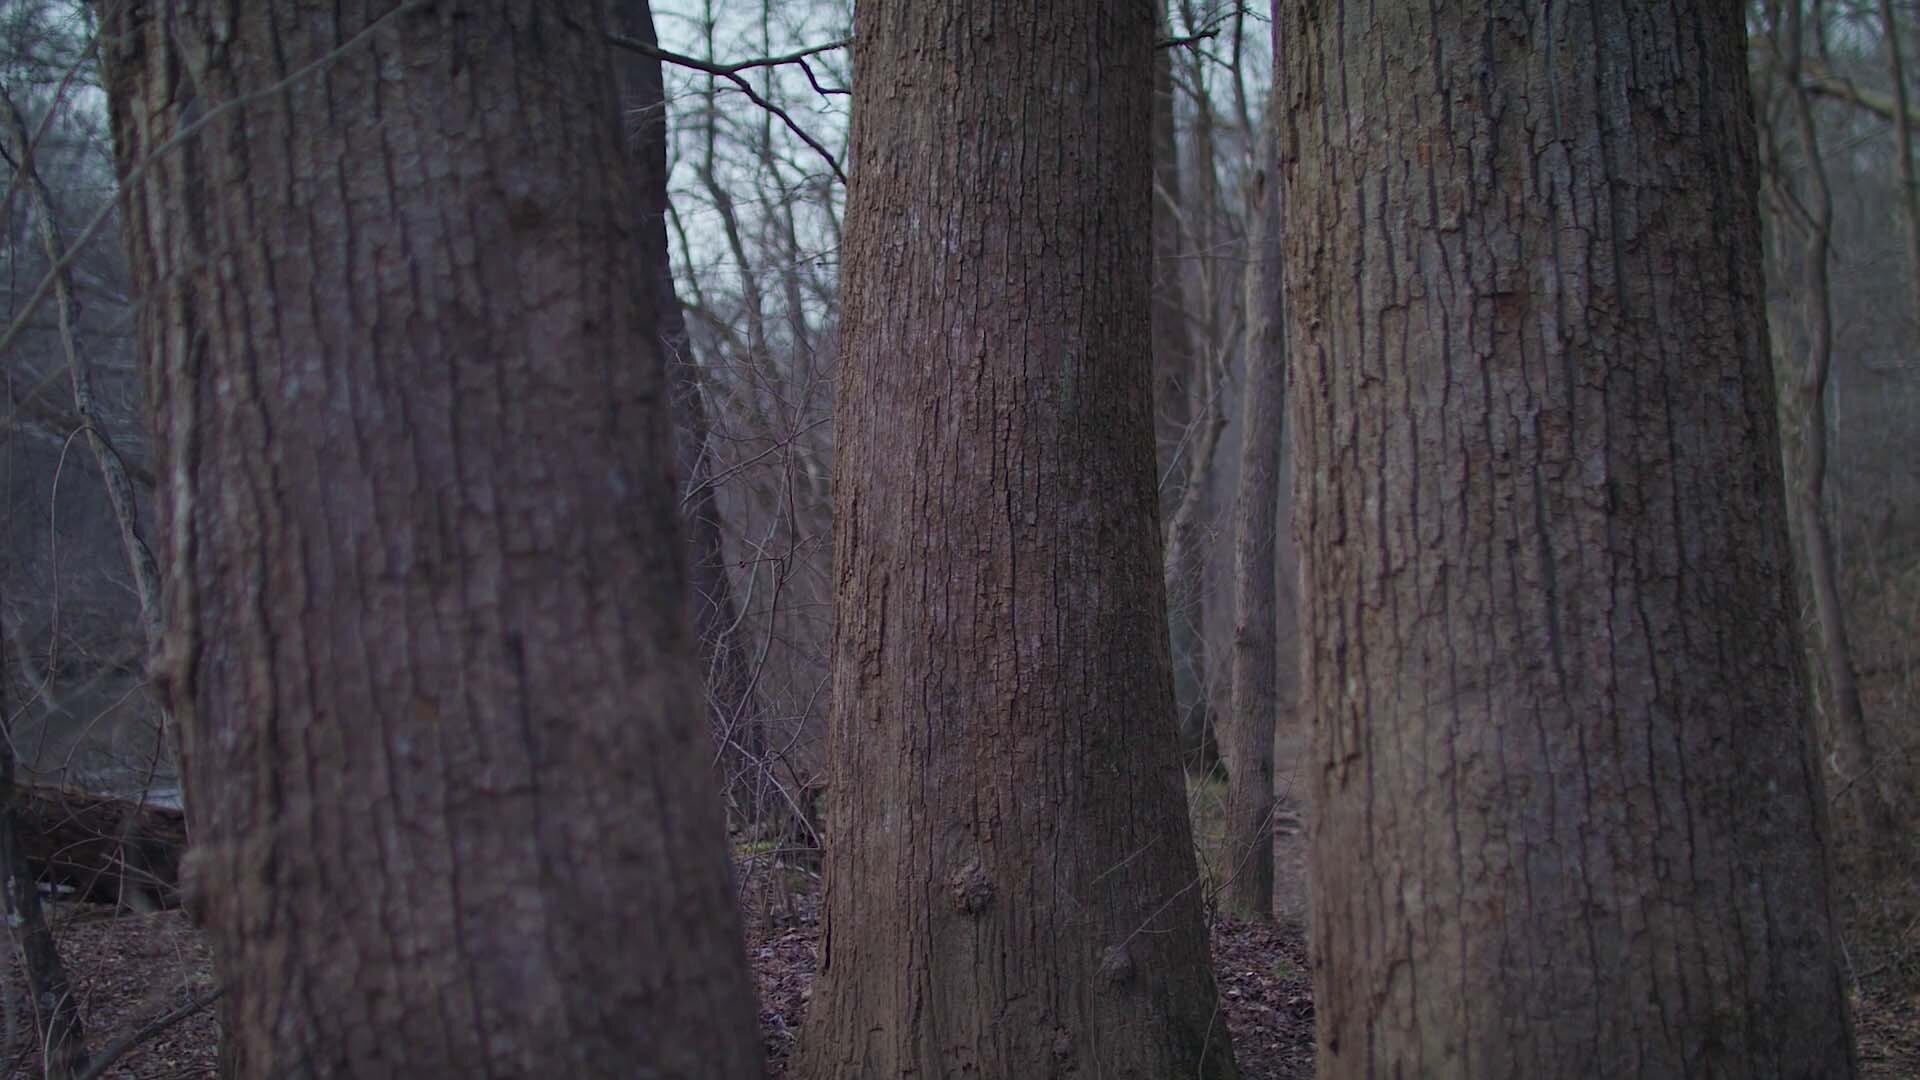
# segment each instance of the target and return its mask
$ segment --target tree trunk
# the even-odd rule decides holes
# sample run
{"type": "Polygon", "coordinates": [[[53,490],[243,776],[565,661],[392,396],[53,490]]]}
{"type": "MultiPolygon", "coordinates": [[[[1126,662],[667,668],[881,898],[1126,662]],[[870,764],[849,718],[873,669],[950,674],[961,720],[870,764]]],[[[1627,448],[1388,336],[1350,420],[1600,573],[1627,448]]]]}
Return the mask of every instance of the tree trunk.
{"type": "Polygon", "coordinates": [[[1740,6],[1704,0],[1621,6],[1578,0],[1546,7],[1511,0],[1444,7],[1290,5],[1274,26],[1285,107],[1287,279],[1307,690],[1315,736],[1310,845],[1319,1076],[1851,1076],[1855,1070],[1827,891],[1822,788],[1812,757],[1791,587],[1759,245],[1756,160],[1740,6]]]}
{"type": "MultiPolygon", "coordinates": [[[[680,508],[687,532],[695,631],[698,635],[710,722],[716,743],[719,784],[733,817],[744,822],[756,821],[766,807],[764,723],[759,713],[724,548],[724,524],[710,470],[710,430],[698,369],[675,287],[667,243],[668,184],[667,113],[661,64],[657,59],[627,53],[620,61],[643,213],[641,238],[647,286],[658,314],[659,336],[667,368],[680,508]]],[[[657,41],[649,0],[618,0],[616,20],[623,34],[651,46],[657,41]]]]}
{"type": "Polygon", "coordinates": [[[1830,764],[1867,834],[1882,841],[1895,835],[1899,826],[1875,770],[1875,757],[1858,686],[1839,588],[1838,562],[1826,506],[1827,443],[1826,394],[1831,369],[1833,341],[1830,270],[1834,205],[1808,91],[1800,77],[1804,45],[1804,8],[1801,0],[1790,0],[1787,27],[1773,27],[1776,40],[1785,39],[1785,78],[1805,160],[1803,166],[1808,188],[1794,203],[1806,209],[1800,302],[1807,336],[1805,366],[1794,385],[1800,436],[1797,456],[1800,474],[1794,492],[1814,616],[1822,688],[1826,696],[1824,717],[1830,764]]]}
{"type": "MultiPolygon", "coordinates": [[[[1161,513],[1170,519],[1178,498],[1177,468],[1191,418],[1189,386],[1196,367],[1185,298],[1181,208],[1181,179],[1170,49],[1157,49],[1154,54],[1152,123],[1153,197],[1151,216],[1154,276],[1151,300],[1152,359],[1157,466],[1162,485],[1161,513]]],[[[1167,0],[1155,3],[1161,35],[1168,34],[1167,0]]]]}
{"type": "Polygon", "coordinates": [[[207,926],[233,1007],[232,1069],[240,1076],[757,1076],[762,1064],[717,807],[707,778],[683,550],[672,489],[664,370],[601,3],[383,4],[363,15],[279,0],[241,5],[106,4],[101,42],[156,430],[167,623],[160,673],[184,732],[196,824],[182,887],[207,926]]]}
{"type": "Polygon", "coordinates": [[[1153,23],[1151,7],[1114,0],[913,1],[856,8],[853,174],[844,245],[843,359],[837,397],[836,548],[839,620],[835,646],[825,944],[798,1075],[816,1080],[921,1076],[1164,1078],[1234,1076],[1225,1026],[1216,1009],[1176,749],[1154,481],[1149,323],[1149,160],[1153,23]]]}
{"type": "Polygon", "coordinates": [[[1887,51],[1888,74],[1894,113],[1891,127],[1894,135],[1901,194],[1900,202],[1907,225],[1908,271],[1912,305],[1907,318],[1910,330],[1920,334],[1920,175],[1916,174],[1911,125],[1904,120],[1910,115],[1901,37],[1902,28],[1891,0],[1879,0],[1879,11],[1884,47],[1887,51]]]}
{"type": "MultiPolygon", "coordinates": [[[[29,860],[20,810],[25,797],[18,787],[10,717],[12,705],[6,700],[4,680],[0,680],[0,875],[0,895],[12,941],[19,952],[30,998],[30,1008],[41,1043],[42,1080],[71,1080],[88,1069],[83,1021],[55,940],[45,918],[35,874],[29,860]]],[[[5,670],[4,646],[0,644],[0,672],[5,670]]]]}
{"type": "Polygon", "coordinates": [[[1243,391],[1241,462],[1235,528],[1235,612],[1231,680],[1231,736],[1223,740],[1227,749],[1228,795],[1227,849],[1232,855],[1223,899],[1240,916],[1270,922],[1274,913],[1274,739],[1281,708],[1279,668],[1294,659],[1280,656],[1277,601],[1281,519],[1279,513],[1286,375],[1285,324],[1277,178],[1269,174],[1261,204],[1255,209],[1253,264],[1248,270],[1246,384],[1243,391]]]}
{"type": "MultiPolygon", "coordinates": [[[[1174,709],[1184,764],[1198,772],[1206,772],[1219,760],[1206,685],[1204,627],[1204,553],[1199,539],[1206,470],[1224,418],[1208,386],[1194,343],[1185,284],[1190,260],[1198,256],[1187,242],[1170,50],[1157,48],[1153,64],[1153,202],[1151,215],[1154,275],[1151,304],[1152,362],[1160,510],[1167,524],[1164,568],[1167,586],[1170,641],[1174,671],[1174,709]],[[1204,414],[1196,415],[1196,405],[1207,407],[1204,414]]],[[[1156,3],[1162,36],[1168,33],[1167,3],[1156,3]]]]}
{"type": "Polygon", "coordinates": [[[1180,463],[1181,476],[1176,507],[1167,528],[1164,561],[1174,685],[1174,708],[1184,764],[1198,773],[1210,771],[1221,758],[1212,706],[1205,631],[1207,612],[1205,587],[1208,558],[1207,518],[1211,505],[1209,476],[1227,421],[1222,385],[1225,377],[1218,364],[1212,364],[1195,375],[1190,413],[1194,418],[1180,463]]]}

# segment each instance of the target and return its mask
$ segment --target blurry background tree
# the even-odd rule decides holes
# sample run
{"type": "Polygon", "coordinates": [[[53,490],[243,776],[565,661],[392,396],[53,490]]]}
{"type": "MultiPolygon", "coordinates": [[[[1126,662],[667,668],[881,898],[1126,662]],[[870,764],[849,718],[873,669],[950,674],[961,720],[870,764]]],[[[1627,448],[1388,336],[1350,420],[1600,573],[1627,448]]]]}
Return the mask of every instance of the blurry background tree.
{"type": "Polygon", "coordinates": [[[1912,817],[1909,761],[1920,735],[1913,722],[1913,657],[1882,633],[1850,634],[1850,622],[1913,632],[1912,611],[1900,613],[1885,603],[1910,591],[1897,568],[1911,565],[1920,528],[1920,444],[1914,420],[1920,413],[1920,231],[1909,121],[1904,84],[1888,92],[1916,33],[1911,11],[1903,22],[1892,3],[1827,5],[1770,1],[1753,5],[1750,26],[1755,95],[1766,180],[1769,299],[1789,466],[1790,498],[1812,672],[1820,692],[1818,714],[1830,784],[1863,832],[1881,842],[1912,817]],[[1885,711],[1870,719],[1865,700],[1874,687],[1896,687],[1907,716],[1892,726],[1885,711]]]}
{"type": "Polygon", "coordinates": [[[831,632],[832,375],[838,356],[838,247],[844,188],[833,164],[844,154],[849,57],[842,45],[851,33],[845,4],[665,0],[654,11],[663,43],[681,56],[737,62],[808,52],[793,63],[750,66],[737,74],[769,108],[753,103],[735,80],[677,62],[665,66],[672,177],[667,217],[685,328],[682,378],[674,387],[681,424],[683,507],[694,519],[695,570],[720,752],[739,824],[760,808],[793,825],[790,837],[816,843],[813,796],[824,773],[821,739],[829,697],[826,656],[831,632]],[[804,139],[819,139],[831,160],[804,139]]]}

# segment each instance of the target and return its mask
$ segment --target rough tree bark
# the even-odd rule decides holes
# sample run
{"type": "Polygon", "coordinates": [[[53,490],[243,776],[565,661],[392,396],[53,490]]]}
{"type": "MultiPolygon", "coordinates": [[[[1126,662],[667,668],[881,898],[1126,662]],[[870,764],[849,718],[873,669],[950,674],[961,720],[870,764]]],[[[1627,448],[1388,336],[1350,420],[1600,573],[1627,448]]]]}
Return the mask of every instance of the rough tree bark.
{"type": "Polygon", "coordinates": [[[232,1070],[239,1076],[755,1076],[762,1065],[716,801],[711,791],[671,474],[665,382],[601,1],[321,6],[279,1],[228,5],[105,3],[101,42],[156,433],[166,614],[160,674],[183,731],[196,827],[183,886],[209,931],[232,1003],[232,1070]]]}
{"type": "Polygon", "coordinates": [[[836,536],[839,618],[834,651],[826,942],[797,1074],[815,1080],[928,1076],[1164,1078],[1233,1076],[1226,1030],[1216,1010],[1176,747],[1154,483],[1149,325],[1150,103],[1153,8],[1120,0],[912,0],[856,8],[853,176],[844,242],[843,358],[837,397],[836,536]]]}
{"type": "MultiPolygon", "coordinates": [[[[629,51],[620,61],[643,217],[641,226],[647,287],[658,315],[659,336],[667,367],[680,507],[686,530],[694,610],[711,728],[716,741],[719,783],[735,819],[756,822],[765,808],[764,729],[725,555],[724,523],[710,471],[710,430],[700,377],[674,283],[667,242],[668,184],[668,122],[661,62],[629,51]]],[[[649,0],[616,0],[615,22],[624,35],[650,47],[658,42],[649,0]]]]}
{"type": "Polygon", "coordinates": [[[1483,0],[1467,4],[1286,5],[1274,28],[1284,104],[1287,280],[1307,694],[1315,731],[1310,850],[1319,1076],[1850,1076],[1855,1071],[1827,892],[1821,781],[1812,757],[1791,587],[1759,247],[1756,161],[1741,7],[1709,0],[1630,5],[1483,0]]]}
{"type": "Polygon", "coordinates": [[[1235,610],[1231,678],[1230,736],[1222,740],[1227,750],[1229,879],[1222,894],[1228,907],[1241,916],[1269,922],[1274,916],[1274,738],[1282,707],[1280,667],[1295,660],[1281,655],[1278,622],[1280,499],[1286,368],[1285,325],[1278,178],[1270,173],[1254,217],[1253,264],[1248,270],[1246,376],[1242,402],[1241,461],[1235,520],[1235,610]]]}

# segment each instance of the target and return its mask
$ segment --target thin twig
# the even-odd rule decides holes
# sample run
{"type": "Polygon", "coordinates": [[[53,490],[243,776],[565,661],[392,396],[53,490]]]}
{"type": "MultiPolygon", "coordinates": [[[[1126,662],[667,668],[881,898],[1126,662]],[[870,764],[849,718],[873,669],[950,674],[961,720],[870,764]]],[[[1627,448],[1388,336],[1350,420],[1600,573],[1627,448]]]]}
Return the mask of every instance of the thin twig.
{"type": "Polygon", "coordinates": [[[340,58],[371,38],[376,31],[405,14],[425,6],[432,0],[409,0],[368,25],[341,45],[265,88],[219,104],[187,124],[149,153],[121,179],[119,195],[108,202],[80,233],[70,250],[53,265],[21,309],[20,313],[0,338],[0,354],[4,354],[27,327],[29,320],[52,291],[58,279],[90,244],[131,189],[142,180],[149,167],[162,155],[181,144],[215,120],[262,99],[275,95],[340,58]]]}
{"type": "Polygon", "coordinates": [[[177,1008],[159,1016],[107,1047],[76,1080],[98,1080],[114,1062],[135,1047],[211,1004],[225,993],[225,986],[220,986],[203,992],[177,1008]]]}
{"type": "MultiPolygon", "coordinates": [[[[806,61],[814,57],[851,46],[851,39],[843,39],[781,55],[752,59],[731,64],[722,64],[676,53],[633,39],[610,35],[611,42],[624,48],[635,49],[664,62],[722,77],[731,77],[741,72],[755,69],[788,65],[804,65],[806,61]]],[[[827,93],[845,94],[844,90],[823,91],[827,93]]]]}
{"type": "Polygon", "coordinates": [[[1181,37],[1162,39],[1155,43],[1155,49],[1167,49],[1193,46],[1203,41],[1215,38],[1220,34],[1220,27],[1216,25],[1197,33],[1181,37]]]}
{"type": "Polygon", "coordinates": [[[805,58],[816,53],[843,46],[843,42],[816,47],[786,56],[752,60],[733,65],[723,65],[666,51],[638,39],[608,32],[604,37],[612,45],[660,61],[674,64],[726,79],[735,85],[751,102],[780,119],[786,128],[823,158],[843,185],[847,183],[847,177],[834,155],[821,143],[807,132],[781,107],[758,94],[741,72],[763,67],[791,63],[804,65],[805,58]]]}
{"type": "MultiPolygon", "coordinates": [[[[77,289],[69,271],[60,271],[55,282],[60,334],[72,388],[75,413],[87,435],[126,551],[139,602],[142,621],[150,646],[157,646],[161,628],[159,579],[156,560],[141,534],[138,519],[138,506],[132,482],[111,436],[95,409],[89,362],[78,341],[81,314],[77,289]]],[[[28,192],[48,259],[58,259],[64,247],[52,198],[31,154],[25,119],[9,95],[0,88],[0,123],[21,155],[17,179],[28,192]]]]}
{"type": "MultiPolygon", "coordinates": [[[[92,56],[97,43],[97,34],[78,54],[73,64],[66,69],[55,89],[54,94],[38,127],[27,142],[24,153],[29,159],[35,153],[42,139],[52,126],[52,121],[58,113],[71,83],[79,71],[92,56]]],[[[22,177],[17,172],[0,202],[0,220],[8,220],[13,201],[22,184],[22,177]]]]}

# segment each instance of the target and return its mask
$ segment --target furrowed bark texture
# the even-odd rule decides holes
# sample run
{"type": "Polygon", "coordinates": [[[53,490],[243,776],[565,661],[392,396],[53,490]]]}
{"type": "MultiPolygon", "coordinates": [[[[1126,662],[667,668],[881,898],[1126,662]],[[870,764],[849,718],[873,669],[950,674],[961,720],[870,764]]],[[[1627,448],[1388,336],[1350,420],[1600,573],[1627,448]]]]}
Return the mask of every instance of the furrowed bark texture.
{"type": "Polygon", "coordinates": [[[1480,2],[1289,5],[1275,29],[1286,124],[1287,275],[1308,698],[1315,728],[1311,849],[1319,1076],[1848,1076],[1854,1071],[1825,879],[1821,783],[1809,750],[1807,695],[1797,645],[1762,286],[1744,32],[1739,6],[1695,0],[1639,4],[1480,2]]]}
{"type": "Polygon", "coordinates": [[[102,42],[159,453],[167,631],[160,672],[184,730],[196,829],[185,886],[212,936],[232,1005],[232,1068],[238,1076],[757,1076],[762,1065],[701,716],[670,463],[665,386],[601,2],[309,5],[279,3],[106,4],[102,42]],[[201,116],[208,126],[172,150],[164,141],[201,116]]]}
{"type": "Polygon", "coordinates": [[[1225,1025],[1216,1011],[1173,727],[1154,479],[1149,338],[1151,6],[1114,0],[920,1],[858,8],[852,187],[845,231],[844,356],[837,393],[836,540],[839,616],[834,656],[826,943],[798,1075],[816,1079],[923,1077],[1232,1077],[1225,1025]]]}

